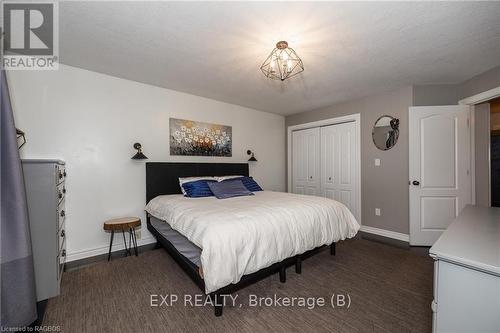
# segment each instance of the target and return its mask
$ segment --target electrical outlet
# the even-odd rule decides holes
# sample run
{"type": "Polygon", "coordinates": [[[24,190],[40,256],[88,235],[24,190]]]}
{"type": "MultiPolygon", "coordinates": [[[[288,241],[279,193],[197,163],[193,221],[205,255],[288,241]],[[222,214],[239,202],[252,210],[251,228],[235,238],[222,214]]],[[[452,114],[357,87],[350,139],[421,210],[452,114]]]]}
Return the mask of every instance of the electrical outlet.
{"type": "Polygon", "coordinates": [[[375,166],[380,166],[381,164],[381,162],[379,158],[377,158],[374,160],[375,166]]]}
{"type": "Polygon", "coordinates": [[[135,232],[135,236],[137,240],[140,240],[141,238],[141,229],[136,229],[135,232]]]}
{"type": "Polygon", "coordinates": [[[375,215],[377,216],[381,216],[381,209],[379,208],[375,208],[375,215]]]}

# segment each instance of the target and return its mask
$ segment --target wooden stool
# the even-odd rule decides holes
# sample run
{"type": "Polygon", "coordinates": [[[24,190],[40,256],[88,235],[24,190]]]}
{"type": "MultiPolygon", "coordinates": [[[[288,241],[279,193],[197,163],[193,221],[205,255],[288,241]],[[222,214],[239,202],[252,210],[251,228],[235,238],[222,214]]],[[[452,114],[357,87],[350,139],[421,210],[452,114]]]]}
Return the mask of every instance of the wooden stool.
{"type": "Polygon", "coordinates": [[[111,258],[111,252],[113,241],[115,231],[120,231],[122,232],[125,248],[125,256],[132,255],[131,252],[132,244],[133,244],[136,256],[138,256],[137,242],[135,232],[135,228],[141,225],[141,219],[137,217],[124,217],[122,218],[118,218],[106,221],[103,227],[105,231],[111,231],[111,235],[108,256],[108,262],[111,258]],[[127,247],[125,236],[125,231],[129,231],[129,246],[127,247]]]}

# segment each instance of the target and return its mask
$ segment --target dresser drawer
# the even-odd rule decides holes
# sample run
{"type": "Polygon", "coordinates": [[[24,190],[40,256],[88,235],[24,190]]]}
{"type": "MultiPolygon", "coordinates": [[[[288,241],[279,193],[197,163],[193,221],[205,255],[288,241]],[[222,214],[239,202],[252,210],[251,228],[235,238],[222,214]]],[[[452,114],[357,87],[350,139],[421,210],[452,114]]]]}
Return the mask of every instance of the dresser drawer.
{"type": "Polygon", "coordinates": [[[56,165],[56,184],[58,184],[65,181],[66,176],[66,170],[64,165],[56,165]]]}
{"type": "Polygon", "coordinates": [[[66,190],[65,183],[63,182],[58,185],[57,186],[56,190],[56,194],[58,201],[58,203],[62,202],[64,199],[66,194],[66,190]]]}
{"type": "Polygon", "coordinates": [[[59,205],[57,209],[57,233],[59,233],[59,232],[63,227],[66,215],[65,206],[65,204],[64,199],[59,205]]]}
{"type": "Polygon", "coordinates": [[[65,246],[66,232],[65,227],[65,223],[63,222],[61,226],[60,224],[60,229],[58,233],[58,246],[59,254],[63,248],[64,244],[65,246]]]}

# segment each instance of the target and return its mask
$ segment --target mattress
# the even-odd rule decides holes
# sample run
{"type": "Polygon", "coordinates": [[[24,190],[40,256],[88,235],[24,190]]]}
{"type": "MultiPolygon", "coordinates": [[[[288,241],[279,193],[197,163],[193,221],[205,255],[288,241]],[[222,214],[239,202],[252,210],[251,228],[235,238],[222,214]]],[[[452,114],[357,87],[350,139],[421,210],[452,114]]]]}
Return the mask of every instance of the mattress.
{"type": "Polygon", "coordinates": [[[199,267],[201,266],[201,249],[188,240],[188,239],[178,232],[172,229],[172,227],[165,221],[157,218],[151,215],[150,220],[151,225],[173,245],[177,250],[181,254],[191,261],[194,264],[199,267]]]}
{"type": "Polygon", "coordinates": [[[250,274],[283,260],[308,251],[320,246],[355,236],[360,227],[355,218],[346,206],[339,202],[327,198],[269,191],[258,191],[255,195],[219,200],[214,197],[196,198],[188,198],[181,195],[163,195],[150,200],[145,209],[149,214],[161,220],[167,221],[171,228],[179,233],[200,249],[202,249],[200,259],[203,270],[206,293],[210,293],[228,285],[239,282],[242,276],[250,274]]]}

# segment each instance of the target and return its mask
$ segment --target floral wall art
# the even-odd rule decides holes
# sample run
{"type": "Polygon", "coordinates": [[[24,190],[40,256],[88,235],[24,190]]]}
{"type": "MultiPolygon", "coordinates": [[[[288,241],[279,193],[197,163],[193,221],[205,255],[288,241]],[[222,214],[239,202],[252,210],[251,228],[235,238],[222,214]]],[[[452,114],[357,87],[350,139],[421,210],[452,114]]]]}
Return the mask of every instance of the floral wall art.
{"type": "Polygon", "coordinates": [[[206,156],[217,156],[232,157],[232,127],[223,125],[206,123],[180,119],[170,118],[170,155],[206,156]]]}

